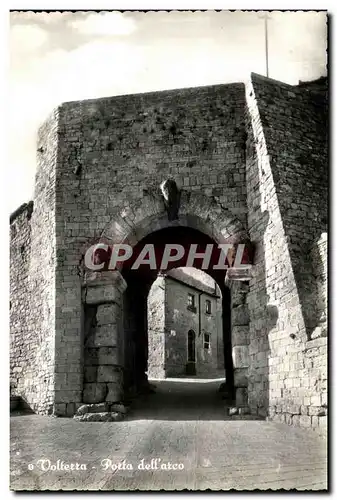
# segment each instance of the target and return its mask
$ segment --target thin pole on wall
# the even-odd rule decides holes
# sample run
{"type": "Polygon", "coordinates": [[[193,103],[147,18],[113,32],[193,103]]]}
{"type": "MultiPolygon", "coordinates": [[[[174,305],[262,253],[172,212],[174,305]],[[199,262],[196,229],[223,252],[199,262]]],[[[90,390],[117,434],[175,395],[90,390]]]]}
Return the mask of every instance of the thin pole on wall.
{"type": "Polygon", "coordinates": [[[269,77],[269,73],[268,56],[268,19],[267,14],[264,19],[265,29],[265,42],[266,60],[266,76],[269,77]]]}
{"type": "Polygon", "coordinates": [[[269,48],[268,41],[269,43],[268,36],[268,22],[271,18],[268,14],[268,12],[264,12],[263,14],[258,17],[261,17],[259,18],[264,20],[264,25],[265,45],[265,58],[266,72],[266,76],[269,77],[269,48]]]}

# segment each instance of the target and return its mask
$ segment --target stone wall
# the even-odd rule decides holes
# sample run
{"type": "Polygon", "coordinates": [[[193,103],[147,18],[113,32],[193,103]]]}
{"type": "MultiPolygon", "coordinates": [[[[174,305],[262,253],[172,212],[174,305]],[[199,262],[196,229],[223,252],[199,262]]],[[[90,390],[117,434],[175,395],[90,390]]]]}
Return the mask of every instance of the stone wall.
{"type": "Polygon", "coordinates": [[[253,411],[263,414],[269,413],[270,418],[283,422],[324,430],[326,423],[326,338],[309,342],[303,298],[304,288],[298,287],[297,264],[303,265],[304,260],[296,245],[306,248],[310,241],[310,228],[312,223],[311,244],[313,234],[322,228],[321,214],[325,211],[319,196],[323,196],[324,184],[319,186],[319,174],[313,172],[320,164],[320,160],[313,151],[317,145],[310,130],[308,143],[303,136],[295,134],[309,133],[308,124],[300,122],[315,118],[307,95],[301,100],[301,90],[253,75],[252,82],[246,87],[247,105],[247,202],[249,211],[248,224],[251,238],[256,244],[255,262],[248,300],[250,317],[249,344],[250,364],[248,378],[249,403],[253,411]],[[312,143],[313,162],[307,167],[312,179],[299,167],[299,154],[308,148],[310,139],[312,143]],[[310,190],[316,191],[309,206],[310,190]],[[305,182],[309,183],[308,189],[304,189],[305,182]]]}
{"type": "Polygon", "coordinates": [[[166,318],[167,312],[166,307],[166,294],[167,292],[166,281],[164,277],[160,276],[155,281],[150,289],[147,302],[148,306],[148,378],[165,378],[165,346],[166,324],[166,318]]]}
{"type": "Polygon", "coordinates": [[[24,204],[11,218],[10,233],[10,239],[11,243],[10,248],[10,378],[11,394],[15,395],[19,395],[23,394],[24,386],[24,376],[26,369],[30,364],[30,349],[28,345],[35,346],[34,334],[27,335],[29,328],[29,301],[30,297],[29,292],[29,268],[31,248],[31,218],[33,205],[24,204]]]}
{"type": "Polygon", "coordinates": [[[114,222],[117,208],[121,211],[132,203],[139,202],[141,211],[144,207],[144,197],[149,188],[159,190],[159,184],[169,176],[174,177],[179,187],[183,187],[191,191],[202,191],[205,196],[213,197],[245,225],[246,218],[244,100],[244,84],[232,84],[199,88],[176,90],[67,103],[60,107],[59,154],[56,197],[57,252],[58,256],[56,274],[57,301],[55,318],[57,335],[56,344],[56,403],[64,404],[78,402],[82,397],[81,364],[83,355],[80,350],[83,309],[81,302],[81,271],[84,253],[92,241],[96,241],[108,225],[114,222]],[[64,372],[71,373],[71,378],[64,387],[64,372]]]}
{"type": "Polygon", "coordinates": [[[328,118],[325,96],[310,91],[304,86],[295,87],[253,75],[254,90],[267,147],[270,165],[279,202],[279,208],[300,300],[309,340],[318,320],[316,307],[317,298],[311,296],[311,291],[316,287],[310,252],[313,243],[327,230],[328,200],[327,194],[328,188],[327,122],[328,118]]]}
{"type": "MultiPolygon", "coordinates": [[[[327,222],[327,149],[325,93],[311,91],[309,86],[294,87],[253,75],[249,84],[232,84],[74,102],[61,105],[40,128],[37,149],[38,166],[33,212],[29,223],[24,211],[12,222],[11,285],[11,344],[13,351],[11,362],[11,379],[15,393],[21,394],[37,412],[72,415],[79,404],[104,386],[107,398],[110,384],[115,384],[114,399],[123,383],[118,374],[126,361],[123,342],[132,343],[142,311],[133,318],[122,336],[122,314],[113,322],[115,308],[124,309],[124,298],[115,299],[116,285],[87,283],[83,274],[83,255],[90,244],[102,237],[126,236],[137,243],[148,233],[167,226],[167,218],[158,185],[165,179],[172,176],[183,190],[181,204],[182,223],[203,232],[218,242],[218,236],[239,238],[248,231],[250,240],[256,244],[255,260],[248,293],[232,295],[232,322],[234,373],[243,401],[248,390],[248,401],[253,411],[280,421],[323,429],[326,424],[327,385],[326,288],[326,243],[323,236],[327,222]],[[96,349],[98,364],[93,363],[90,349],[96,349]],[[113,356],[103,362],[101,355],[106,351],[113,356]],[[106,325],[110,325],[108,339],[104,332],[106,325]],[[113,331],[118,339],[115,349],[113,331]],[[108,320],[104,312],[108,308],[108,320]]],[[[129,310],[137,296],[137,284],[130,285],[129,310]]],[[[145,323],[141,326],[145,345],[145,323]]]]}
{"type": "Polygon", "coordinates": [[[15,393],[21,396],[28,406],[40,413],[49,413],[53,412],[54,392],[55,348],[55,271],[56,265],[55,222],[55,185],[57,174],[59,113],[56,109],[39,130],[37,145],[37,170],[35,182],[34,207],[29,223],[26,219],[27,211],[18,216],[11,225],[11,301],[16,307],[11,309],[11,340],[14,347],[14,356],[12,356],[12,375],[15,371],[15,393]]]}
{"type": "MultiPolygon", "coordinates": [[[[83,289],[84,317],[82,350],[83,354],[83,370],[80,374],[80,382],[83,386],[83,394],[79,397],[83,400],[57,404],[57,413],[61,415],[65,413],[74,414],[80,402],[91,404],[105,402],[110,404],[120,402],[123,395],[123,371],[121,370],[123,355],[123,293],[126,287],[126,283],[118,272],[114,273],[88,273],[83,289]]],[[[65,390],[67,381],[71,380],[72,373],[65,373],[65,390]]],[[[78,382],[77,376],[74,383],[78,382]]]]}

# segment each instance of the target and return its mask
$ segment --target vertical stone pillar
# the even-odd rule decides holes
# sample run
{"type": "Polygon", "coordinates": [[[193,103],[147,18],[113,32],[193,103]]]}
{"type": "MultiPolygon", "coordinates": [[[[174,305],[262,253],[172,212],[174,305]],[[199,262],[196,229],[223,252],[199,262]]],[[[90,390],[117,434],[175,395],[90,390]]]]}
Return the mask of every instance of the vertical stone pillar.
{"type": "Polygon", "coordinates": [[[148,372],[149,378],[165,378],[165,353],[166,347],[165,343],[166,309],[166,284],[164,275],[159,275],[151,287],[148,297],[148,372]]]}
{"type": "Polygon", "coordinates": [[[247,282],[233,280],[226,282],[231,291],[231,324],[232,346],[232,353],[234,373],[234,382],[236,407],[248,407],[248,379],[249,357],[248,349],[249,339],[249,314],[248,307],[246,303],[246,296],[249,290],[249,286],[247,282]]]}
{"type": "Polygon", "coordinates": [[[123,300],[123,294],[127,285],[119,271],[98,272],[87,273],[83,290],[83,299],[85,306],[86,316],[85,321],[86,325],[84,337],[84,370],[83,403],[99,403],[103,402],[112,403],[122,401],[123,397],[123,300]]]}

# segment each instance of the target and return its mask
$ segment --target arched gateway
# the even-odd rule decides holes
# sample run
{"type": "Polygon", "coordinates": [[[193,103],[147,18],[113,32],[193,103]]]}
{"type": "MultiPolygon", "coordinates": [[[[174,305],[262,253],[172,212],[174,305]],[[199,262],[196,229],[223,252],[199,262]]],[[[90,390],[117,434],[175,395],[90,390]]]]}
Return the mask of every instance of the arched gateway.
{"type": "Polygon", "coordinates": [[[207,269],[220,287],[227,324],[223,325],[227,380],[239,406],[248,404],[251,411],[280,421],[314,427],[326,425],[327,385],[326,291],[326,239],[322,238],[327,229],[327,180],[325,80],[317,82],[318,86],[289,85],[252,74],[248,82],[171,90],[64,103],[55,109],[39,129],[37,145],[37,169],[33,204],[23,205],[11,217],[11,368],[10,372],[11,394],[22,397],[37,413],[73,416],[83,402],[114,402],[122,399],[124,389],[136,379],[145,379],[146,351],[145,296],[157,274],[130,270],[125,263],[112,272],[106,270],[85,272],[84,255],[92,243],[131,245],[136,251],[145,242],[158,246],[168,243],[184,244],[187,240],[200,245],[253,242],[256,249],[250,281],[236,281],[247,276],[231,271],[207,269]]]}
{"type": "MultiPolygon", "coordinates": [[[[134,270],[121,265],[118,270],[106,270],[92,271],[84,268],[83,299],[85,313],[83,402],[88,403],[114,402],[123,400],[124,392],[134,385],[139,387],[148,382],[146,378],[148,337],[147,332],[147,295],[158,274],[158,269],[134,270]],[[96,355],[93,360],[93,348],[96,355]]],[[[155,249],[166,244],[194,244],[203,247],[208,244],[228,243],[233,244],[248,242],[248,237],[240,221],[214,199],[197,192],[181,191],[180,196],[179,216],[171,221],[165,205],[165,200],[159,191],[153,190],[145,194],[142,200],[134,204],[130,204],[115,213],[111,221],[102,233],[99,243],[130,244],[134,249],[151,243],[155,249]]],[[[226,384],[234,400],[237,395],[238,403],[242,406],[247,406],[247,362],[248,358],[247,345],[241,340],[241,344],[237,344],[237,339],[243,339],[248,328],[248,311],[240,315],[245,318],[239,325],[235,325],[235,315],[231,313],[231,308],[235,302],[231,301],[230,284],[232,280],[226,277],[227,269],[215,270],[210,268],[205,270],[217,283],[222,293],[223,301],[223,338],[226,373],[226,384]],[[232,339],[232,325],[236,328],[236,337],[232,339]],[[234,349],[242,354],[233,359],[234,349]]],[[[240,283],[242,293],[248,292],[247,285],[240,283]]]]}

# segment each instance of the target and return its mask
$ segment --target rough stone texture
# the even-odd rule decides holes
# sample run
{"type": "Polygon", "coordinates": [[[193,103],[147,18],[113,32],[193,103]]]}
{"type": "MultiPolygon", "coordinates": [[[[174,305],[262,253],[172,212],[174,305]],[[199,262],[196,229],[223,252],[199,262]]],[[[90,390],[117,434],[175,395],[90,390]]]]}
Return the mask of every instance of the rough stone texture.
{"type": "Polygon", "coordinates": [[[83,415],[87,413],[95,413],[108,412],[109,410],[109,406],[111,406],[107,403],[106,402],[102,403],[94,404],[89,404],[80,406],[77,410],[76,415],[83,415]]]}
{"type": "Polygon", "coordinates": [[[117,402],[121,400],[121,396],[123,380],[121,367],[120,344],[122,321],[121,301],[122,297],[121,292],[125,287],[125,283],[116,270],[117,274],[85,275],[85,298],[91,289],[95,289],[95,304],[92,303],[92,294],[90,299],[90,303],[85,305],[84,312],[84,358],[83,401],[87,403],[92,403],[117,402]],[[107,303],[106,291],[114,290],[113,295],[114,300],[107,303]]]}
{"type": "Polygon", "coordinates": [[[239,326],[233,325],[232,328],[232,344],[235,345],[248,345],[249,343],[249,325],[247,324],[248,325],[243,325],[239,326]]]}
{"type": "Polygon", "coordinates": [[[99,403],[105,400],[107,393],[107,384],[103,383],[84,383],[83,390],[83,402],[88,403],[99,403]]]}
{"type": "Polygon", "coordinates": [[[232,326],[245,326],[250,323],[249,322],[249,315],[247,306],[244,304],[242,305],[238,305],[232,309],[232,326]]]}
{"type": "Polygon", "coordinates": [[[106,401],[110,403],[120,402],[123,396],[122,393],[122,387],[119,381],[117,382],[111,382],[107,383],[107,385],[108,393],[106,397],[106,401]]]}
{"type": "Polygon", "coordinates": [[[239,387],[248,387],[248,370],[245,368],[236,368],[234,372],[234,386],[238,388],[239,387]]]}
{"type": "Polygon", "coordinates": [[[95,412],[93,413],[86,413],[82,415],[76,415],[75,414],[74,419],[81,422],[111,422],[115,421],[115,422],[123,420],[123,416],[121,413],[115,412],[95,412]]]}
{"type": "MultiPolygon", "coordinates": [[[[146,373],[145,363],[133,366],[146,342],[144,310],[150,282],[127,283],[130,293],[127,300],[121,272],[83,275],[83,256],[89,245],[96,240],[137,243],[156,231],[177,226],[198,230],[216,242],[251,240],[256,247],[251,281],[231,290],[231,311],[232,345],[226,343],[226,350],[239,346],[242,352],[248,347],[247,387],[237,387],[237,397],[246,397],[253,412],[281,421],[325,431],[327,416],[327,322],[326,313],[327,291],[326,263],[327,247],[327,122],[326,93],[310,85],[291,86],[253,74],[248,84],[233,84],[115,97],[62,104],[40,128],[37,149],[38,164],[33,212],[29,220],[26,209],[19,211],[11,222],[11,372],[12,395],[21,395],[36,412],[71,415],[81,403],[117,402],[123,391],[123,381],[117,373],[146,373]],[[179,221],[169,222],[159,187],[160,182],[172,176],[181,190],[179,221]],[[98,382],[100,366],[116,366],[116,381],[98,382]],[[143,331],[143,345],[137,341],[137,328],[143,331]],[[96,330],[108,326],[103,336],[96,336],[96,330]],[[127,355],[134,349],[128,366],[127,355]]],[[[235,380],[246,380],[240,371],[235,380]]]]}
{"type": "Polygon", "coordinates": [[[246,389],[248,386],[248,369],[250,365],[249,344],[249,311],[247,303],[247,294],[249,290],[248,282],[236,282],[230,281],[229,284],[231,292],[231,331],[234,378],[235,397],[237,406],[246,407],[248,404],[248,393],[246,389]]]}
{"type": "Polygon", "coordinates": [[[249,364],[248,346],[244,345],[242,346],[234,346],[233,349],[233,358],[234,368],[242,369],[243,368],[248,368],[249,364]]]}
{"type": "Polygon", "coordinates": [[[257,243],[253,273],[248,298],[250,317],[250,338],[249,349],[250,359],[248,392],[250,407],[264,416],[268,407],[270,417],[298,425],[307,425],[309,418],[300,419],[288,409],[296,405],[308,408],[313,403],[311,398],[326,393],[326,376],[327,348],[326,339],[319,339],[322,345],[313,348],[311,339],[312,321],[311,311],[315,311],[316,302],[313,298],[312,291],[315,287],[311,263],[307,259],[308,247],[325,229],[327,180],[326,157],[325,118],[321,113],[322,108],[314,95],[298,87],[294,87],[253,75],[251,84],[246,87],[247,105],[247,188],[248,222],[251,239],[257,243]],[[310,295],[310,301],[306,300],[306,294],[310,295]]]}
{"type": "MultiPolygon", "coordinates": [[[[55,208],[58,159],[60,145],[58,133],[60,114],[58,107],[38,130],[37,151],[37,170],[35,182],[34,207],[33,213],[28,209],[11,222],[11,287],[10,291],[11,311],[11,382],[13,395],[20,395],[33,410],[44,414],[52,412],[52,406],[55,400],[55,381],[57,377],[55,373],[56,355],[55,333],[56,329],[55,316],[56,300],[55,296],[57,256],[56,229],[57,225],[55,208]]],[[[63,359],[68,362],[66,353],[63,359]]],[[[60,337],[63,329],[59,329],[60,337]]],[[[67,335],[72,336],[68,330],[67,335]]]]}
{"type": "MultiPolygon", "coordinates": [[[[102,232],[116,240],[117,236],[123,237],[125,228],[131,239],[130,227],[138,225],[136,239],[154,229],[148,225],[162,217],[167,218],[163,204],[144,194],[143,189],[157,190],[163,179],[170,175],[190,193],[203,192],[204,206],[196,196],[194,201],[186,197],[181,200],[181,213],[192,214],[196,219],[189,222],[202,228],[201,220],[202,212],[210,209],[208,198],[214,196],[219,206],[226,206],[225,220],[217,210],[211,216],[218,231],[224,230],[228,234],[234,234],[246,218],[245,189],[245,177],[244,84],[233,84],[199,88],[131,95],[63,104],[59,109],[60,119],[58,128],[59,144],[59,165],[56,196],[57,251],[59,256],[56,271],[57,290],[56,331],[65,333],[56,340],[57,354],[56,365],[69,364],[69,371],[81,369],[81,350],[76,347],[81,341],[81,280],[77,267],[90,242],[100,237],[102,232]]],[[[97,289],[90,287],[86,299],[87,304],[97,301],[97,289]]],[[[104,300],[114,300],[112,288],[104,291],[104,300]]],[[[73,384],[68,390],[82,390],[80,385],[73,384]]]]}
{"type": "Polygon", "coordinates": [[[148,374],[149,378],[165,378],[165,345],[166,323],[166,302],[165,297],[167,292],[166,287],[166,283],[164,277],[158,277],[153,284],[149,292],[147,304],[148,302],[148,374]]]}
{"type": "Polygon", "coordinates": [[[248,396],[247,393],[247,388],[245,387],[240,387],[236,388],[236,403],[237,407],[244,407],[246,408],[248,396]]]}
{"type": "Polygon", "coordinates": [[[315,287],[312,260],[307,258],[313,245],[321,238],[322,232],[327,231],[328,201],[327,193],[328,183],[327,154],[327,128],[328,118],[325,95],[311,92],[300,86],[294,89],[289,85],[253,78],[253,83],[268,154],[279,209],[292,267],[308,338],[318,322],[316,304],[313,298],[317,298],[317,292],[312,298],[309,291],[315,287]]]}

